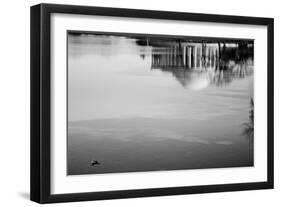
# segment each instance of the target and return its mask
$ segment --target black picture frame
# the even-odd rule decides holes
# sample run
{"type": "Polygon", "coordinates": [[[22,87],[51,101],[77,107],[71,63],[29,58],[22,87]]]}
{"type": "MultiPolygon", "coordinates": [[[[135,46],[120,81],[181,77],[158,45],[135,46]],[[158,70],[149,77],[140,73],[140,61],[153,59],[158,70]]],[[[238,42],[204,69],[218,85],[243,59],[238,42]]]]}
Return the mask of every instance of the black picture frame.
{"type": "Polygon", "coordinates": [[[273,188],[274,172],[274,149],[273,145],[274,127],[274,19],[268,18],[220,15],[176,12],[145,10],[125,9],[82,6],[47,4],[40,4],[31,7],[31,34],[30,38],[31,46],[31,105],[31,145],[30,160],[31,164],[30,183],[30,200],[40,203],[47,203],[62,202],[95,200],[158,196],[202,193],[264,189],[269,189],[273,188]],[[65,194],[51,194],[51,179],[50,175],[51,163],[50,157],[51,143],[50,137],[51,119],[51,87],[50,82],[51,78],[50,51],[50,17],[52,13],[61,13],[91,15],[140,18],[187,21],[214,23],[226,23],[256,25],[262,25],[267,27],[267,73],[268,77],[267,92],[268,115],[267,120],[267,181],[263,182],[256,182],[212,185],[175,187],[145,189],[129,190],[98,192],[92,192],[65,194]]]}

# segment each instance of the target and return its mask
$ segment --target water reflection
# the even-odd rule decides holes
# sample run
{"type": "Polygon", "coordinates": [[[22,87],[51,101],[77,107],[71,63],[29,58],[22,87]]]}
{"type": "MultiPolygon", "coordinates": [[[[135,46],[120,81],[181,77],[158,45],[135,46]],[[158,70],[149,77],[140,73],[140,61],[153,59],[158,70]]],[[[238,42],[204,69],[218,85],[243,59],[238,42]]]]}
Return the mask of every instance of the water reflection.
{"type": "MultiPolygon", "coordinates": [[[[139,56],[142,60],[150,65],[151,70],[159,70],[165,73],[169,73],[174,76],[179,83],[188,90],[190,85],[194,84],[206,87],[210,85],[218,86],[222,87],[230,83],[235,79],[240,79],[252,75],[254,66],[253,61],[253,55],[254,45],[252,40],[218,40],[211,39],[207,41],[203,38],[190,39],[176,38],[138,37],[115,36],[107,35],[78,34],[74,33],[69,37],[69,41],[73,43],[69,52],[71,56],[78,58],[85,53],[85,55],[100,55],[110,57],[128,54],[128,57],[135,54],[139,56]]],[[[129,65],[129,60],[127,60],[129,65]]]]}
{"type": "Polygon", "coordinates": [[[229,167],[253,166],[253,140],[253,122],[254,106],[249,104],[249,100],[253,99],[254,47],[254,42],[249,40],[198,38],[144,36],[140,35],[68,33],[68,174],[74,175],[81,174],[127,172],[162,170],[172,170],[229,167]]]}
{"type": "Polygon", "coordinates": [[[207,87],[208,85],[223,86],[230,83],[234,79],[244,78],[247,76],[252,75],[253,71],[253,47],[252,43],[246,43],[243,42],[239,43],[226,44],[216,43],[179,43],[168,48],[153,48],[151,56],[152,59],[151,70],[159,70],[171,73],[179,82],[183,87],[188,88],[196,79],[196,83],[202,87],[207,87]]]}

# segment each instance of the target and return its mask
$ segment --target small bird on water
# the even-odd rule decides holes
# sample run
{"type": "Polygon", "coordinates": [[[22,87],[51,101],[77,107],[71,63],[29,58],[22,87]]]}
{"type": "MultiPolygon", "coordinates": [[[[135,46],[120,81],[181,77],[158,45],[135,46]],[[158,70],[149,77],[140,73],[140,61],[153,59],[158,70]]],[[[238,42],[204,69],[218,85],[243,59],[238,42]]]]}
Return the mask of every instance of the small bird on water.
{"type": "Polygon", "coordinates": [[[96,165],[100,165],[100,163],[96,160],[92,160],[91,163],[92,166],[96,165]]]}

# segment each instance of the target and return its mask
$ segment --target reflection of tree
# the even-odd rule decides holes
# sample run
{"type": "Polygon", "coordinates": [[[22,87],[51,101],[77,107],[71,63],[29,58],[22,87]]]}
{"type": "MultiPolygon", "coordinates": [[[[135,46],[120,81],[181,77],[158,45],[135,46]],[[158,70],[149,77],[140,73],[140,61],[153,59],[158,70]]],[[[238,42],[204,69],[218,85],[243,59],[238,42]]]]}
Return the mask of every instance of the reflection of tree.
{"type": "Polygon", "coordinates": [[[216,70],[215,69],[214,74],[212,77],[212,84],[220,87],[224,86],[230,83],[234,80],[237,79],[241,79],[246,77],[252,74],[253,73],[253,69],[251,61],[250,60],[248,61],[228,61],[228,63],[224,63],[225,70],[216,70]]]}
{"type": "Polygon", "coordinates": [[[232,73],[229,71],[220,70],[216,70],[214,73],[214,75],[212,77],[211,83],[216,86],[221,87],[222,87],[230,83],[231,83],[234,78],[232,73]]]}
{"type": "Polygon", "coordinates": [[[250,102],[251,108],[249,112],[249,120],[248,122],[243,124],[245,128],[244,127],[243,134],[250,140],[248,141],[253,142],[254,136],[254,102],[252,98],[250,102]]]}

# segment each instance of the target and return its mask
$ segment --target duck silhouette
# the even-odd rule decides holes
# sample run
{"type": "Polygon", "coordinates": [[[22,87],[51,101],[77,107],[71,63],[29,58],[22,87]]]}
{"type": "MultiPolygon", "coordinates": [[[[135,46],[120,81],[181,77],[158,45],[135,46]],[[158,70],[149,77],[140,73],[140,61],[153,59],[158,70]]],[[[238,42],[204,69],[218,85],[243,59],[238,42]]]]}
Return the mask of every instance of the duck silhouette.
{"type": "Polygon", "coordinates": [[[92,166],[99,165],[101,164],[96,160],[92,160],[91,163],[92,166]]]}

